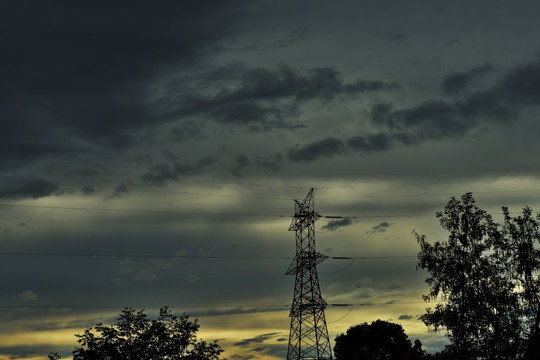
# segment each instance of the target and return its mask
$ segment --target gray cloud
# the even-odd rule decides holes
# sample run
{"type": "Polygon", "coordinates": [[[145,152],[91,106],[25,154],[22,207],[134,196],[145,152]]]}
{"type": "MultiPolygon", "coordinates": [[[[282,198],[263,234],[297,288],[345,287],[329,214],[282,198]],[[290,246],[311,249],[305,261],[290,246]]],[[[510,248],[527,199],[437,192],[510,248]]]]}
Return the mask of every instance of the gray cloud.
{"type": "Polygon", "coordinates": [[[447,74],[444,79],[442,83],[441,87],[444,93],[451,94],[455,94],[465,89],[475,80],[495,70],[490,63],[485,63],[484,65],[472,68],[465,72],[447,74]]]}
{"type": "Polygon", "coordinates": [[[287,158],[291,161],[312,161],[324,157],[332,157],[343,153],[346,151],[346,147],[342,140],[337,138],[329,137],[301,147],[298,144],[287,152],[287,158]]]}
{"type": "Polygon", "coordinates": [[[343,218],[345,219],[333,220],[329,221],[327,224],[322,226],[322,230],[334,231],[342,227],[347,226],[352,224],[352,220],[349,218],[343,218]]]}
{"type": "Polygon", "coordinates": [[[86,185],[81,188],[81,189],[84,195],[86,195],[86,196],[94,194],[96,190],[95,189],[93,186],[89,185],[86,185]]]}
{"type": "MultiPolygon", "coordinates": [[[[513,68],[506,72],[496,84],[486,89],[473,93],[464,99],[452,102],[436,101],[426,101],[414,107],[392,111],[388,104],[379,104],[372,109],[371,118],[374,124],[385,126],[389,131],[396,130],[401,131],[418,140],[449,138],[465,135],[469,130],[494,121],[513,121],[517,119],[519,110],[524,107],[537,106],[540,93],[540,59],[513,68]]],[[[470,79],[490,71],[491,66],[487,64],[465,73],[466,83],[470,79]]],[[[459,85],[445,85],[456,88],[459,85]]]]}
{"type": "Polygon", "coordinates": [[[462,104],[448,103],[440,101],[427,101],[415,107],[393,111],[386,105],[380,105],[375,108],[371,118],[376,125],[381,125],[390,130],[404,131],[418,138],[423,139],[427,138],[434,139],[453,137],[463,135],[471,128],[477,124],[477,120],[469,117],[463,117],[462,104]]]}
{"type": "Polygon", "coordinates": [[[391,140],[386,134],[382,133],[372,134],[364,136],[358,136],[352,137],[347,140],[347,144],[354,150],[359,151],[367,151],[365,152],[374,151],[379,151],[388,150],[391,145],[391,140]]]}
{"type": "Polygon", "coordinates": [[[261,334],[255,337],[241,340],[241,341],[235,343],[234,345],[237,346],[247,347],[252,345],[255,344],[260,344],[267,340],[274,338],[276,335],[280,335],[280,333],[274,333],[276,332],[272,333],[261,334]]]}
{"type": "Polygon", "coordinates": [[[403,314],[405,315],[401,315],[397,318],[400,320],[408,320],[415,319],[415,317],[411,315],[409,315],[403,314]]]}
{"type": "MultiPolygon", "coordinates": [[[[4,38],[3,47],[0,94],[4,100],[0,108],[0,115],[5,125],[0,133],[0,158],[3,162],[17,160],[26,161],[60,153],[80,154],[94,146],[114,148],[127,146],[139,137],[137,130],[147,127],[150,111],[145,100],[147,83],[173,64],[178,67],[189,67],[208,55],[208,49],[217,49],[216,45],[238,30],[237,24],[243,15],[241,1],[234,6],[216,1],[210,6],[194,1],[169,3],[165,6],[149,6],[147,2],[136,0],[127,7],[122,4],[93,2],[84,4],[53,1],[45,4],[39,1],[5,2],[0,15],[0,32],[11,35],[4,38]],[[200,18],[209,19],[204,24],[200,18]]],[[[155,125],[159,118],[154,117],[152,121],[155,125]]]]}
{"type": "MultiPolygon", "coordinates": [[[[60,196],[30,200],[50,193],[12,187],[7,197],[27,200],[16,205],[151,210],[153,203],[164,212],[142,213],[3,207],[0,233],[6,251],[124,256],[3,256],[4,267],[12,270],[2,287],[5,305],[49,305],[61,308],[6,309],[1,332],[15,335],[20,342],[31,343],[33,332],[56,321],[58,329],[82,329],[99,321],[114,321],[122,306],[145,306],[155,316],[159,305],[186,306],[191,316],[201,317],[202,330],[214,333],[246,330],[243,318],[261,325],[248,335],[231,334],[240,355],[224,346],[228,358],[286,357],[289,308],[294,285],[283,277],[290,261],[261,261],[258,257],[289,257],[294,250],[294,233],[288,232],[289,220],[271,214],[291,215],[293,198],[302,199],[308,187],[317,187],[316,206],[324,213],[379,219],[359,230],[332,235],[354,227],[338,219],[318,220],[332,232],[318,236],[318,246],[335,255],[390,256],[414,253],[416,244],[409,229],[433,229],[434,217],[405,217],[390,227],[379,226],[385,217],[435,213],[446,203],[438,194],[491,189],[478,200],[494,209],[504,204],[517,208],[534,200],[527,192],[506,192],[509,183],[518,191],[536,177],[536,113],[540,87],[536,61],[515,67],[519,57],[531,53],[538,22],[534,16],[539,5],[515,6],[483,2],[463,13],[464,2],[439,2],[417,8],[404,3],[391,8],[381,2],[332,4],[322,1],[310,7],[294,2],[199,2],[192,0],[151,4],[137,0],[127,6],[118,3],[20,0],[0,1],[0,28],[3,33],[0,92],[0,160],[2,177],[31,181],[31,173],[67,190],[60,196]],[[184,210],[197,210],[206,215],[168,214],[183,196],[151,188],[176,181],[174,191],[190,195],[184,210]],[[358,238],[385,239],[390,232],[396,236],[368,250],[358,238]],[[29,289],[39,296],[36,303],[26,303],[14,297],[29,289]],[[488,60],[498,68],[478,75],[472,69],[488,60]],[[118,198],[104,202],[118,184],[118,198]],[[173,254],[194,255],[192,259],[167,258],[173,254]],[[456,36],[461,40],[451,48],[444,45],[456,36]],[[443,69],[456,68],[445,80],[443,69]],[[131,263],[117,264],[132,254],[131,263]],[[492,184],[470,181],[496,179],[492,184]],[[281,333],[266,339],[277,327],[281,333]],[[471,138],[488,130],[488,136],[471,138]],[[232,173],[244,178],[236,182],[232,173]]],[[[424,276],[414,270],[414,259],[353,264],[371,282],[354,289],[359,273],[339,263],[325,262],[322,266],[340,271],[340,277],[321,279],[323,296],[330,302],[380,303],[392,298],[398,304],[425,290],[424,276]]],[[[76,338],[43,350],[39,346],[2,348],[3,356],[60,351],[68,359],[76,338]]],[[[401,305],[373,307],[373,315],[400,317],[406,325],[408,314],[387,315],[401,305]]],[[[328,309],[328,320],[339,319],[346,309],[328,309]]],[[[353,322],[359,315],[352,312],[343,320],[353,322]]],[[[332,333],[341,325],[329,323],[332,333]]]]}
{"type": "Polygon", "coordinates": [[[190,139],[194,139],[199,140],[205,138],[203,132],[203,128],[202,124],[191,121],[187,121],[175,124],[171,131],[171,136],[173,141],[179,142],[190,139]]]}
{"type": "Polygon", "coordinates": [[[134,277],[133,280],[134,281],[146,282],[155,281],[157,278],[156,274],[150,271],[146,270],[141,270],[137,272],[134,277]]]}
{"type": "Polygon", "coordinates": [[[22,181],[4,182],[0,182],[0,199],[16,200],[20,199],[29,198],[36,199],[49,196],[58,190],[58,186],[49,180],[38,178],[33,178],[22,181]]]}
{"type": "Polygon", "coordinates": [[[368,233],[381,233],[386,232],[388,228],[392,225],[392,223],[384,222],[372,227],[368,233]]]}
{"type": "Polygon", "coordinates": [[[269,155],[258,156],[254,161],[257,165],[267,168],[274,172],[277,172],[280,168],[281,165],[285,158],[283,154],[278,152],[273,154],[269,155]]]}
{"type": "Polygon", "coordinates": [[[150,185],[163,185],[168,181],[178,180],[181,176],[198,174],[203,169],[210,165],[215,161],[213,158],[208,157],[198,160],[194,165],[187,165],[182,163],[176,162],[171,165],[163,163],[154,166],[148,171],[144,173],[140,176],[143,183],[150,185]]]}
{"type": "Polygon", "coordinates": [[[406,34],[400,33],[395,33],[391,35],[390,38],[391,41],[395,41],[397,42],[406,40],[408,36],[406,34]]]}
{"type": "Polygon", "coordinates": [[[236,158],[236,165],[231,169],[231,173],[236,177],[241,177],[241,171],[245,168],[250,164],[250,160],[247,156],[243,154],[239,154],[236,158]]]}
{"type": "Polygon", "coordinates": [[[120,184],[119,184],[113,192],[109,199],[118,198],[125,194],[129,193],[128,183],[124,182],[120,184]]]}
{"type": "MultiPolygon", "coordinates": [[[[487,89],[473,93],[464,99],[451,102],[439,101],[426,101],[414,107],[396,110],[392,110],[392,105],[382,103],[371,106],[370,117],[373,124],[386,130],[373,134],[352,136],[345,141],[337,138],[326,138],[303,146],[297,145],[288,151],[287,156],[290,161],[313,161],[323,157],[330,157],[345,153],[349,150],[366,152],[377,151],[385,151],[397,146],[407,146],[416,145],[427,140],[452,138],[464,136],[471,130],[493,122],[509,122],[517,119],[520,108],[530,106],[537,106],[540,95],[540,61],[535,61],[512,69],[505,73],[498,83],[487,89]]],[[[447,80],[446,87],[457,89],[458,86],[465,86],[468,81],[491,71],[492,65],[486,64],[472,69],[465,73],[462,85],[457,85],[458,80],[447,80]]]]}
{"type": "Polygon", "coordinates": [[[173,79],[165,86],[166,90],[159,100],[159,107],[163,109],[162,117],[201,117],[226,124],[247,126],[252,130],[269,130],[273,128],[284,128],[293,129],[304,126],[293,121],[300,113],[299,104],[313,100],[324,102],[332,101],[339,95],[353,96],[367,91],[389,91],[399,88],[398,84],[379,81],[357,80],[350,83],[344,83],[341,73],[333,67],[317,67],[301,71],[282,63],[274,70],[263,68],[250,68],[242,64],[234,64],[198,74],[182,81],[173,79]],[[192,87],[186,87],[186,81],[190,83],[192,87]]]}
{"type": "Polygon", "coordinates": [[[28,302],[32,301],[36,301],[38,298],[37,294],[35,294],[35,292],[31,290],[26,290],[17,295],[17,298],[23,301],[28,302]]]}

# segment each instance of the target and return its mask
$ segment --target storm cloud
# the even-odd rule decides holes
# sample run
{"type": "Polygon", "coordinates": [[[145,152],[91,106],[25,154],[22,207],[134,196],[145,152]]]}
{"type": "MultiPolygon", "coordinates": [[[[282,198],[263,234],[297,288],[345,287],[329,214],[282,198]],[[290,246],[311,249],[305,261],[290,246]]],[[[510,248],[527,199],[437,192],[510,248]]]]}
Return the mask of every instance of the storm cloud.
{"type": "Polygon", "coordinates": [[[236,64],[187,77],[165,82],[163,94],[158,100],[157,107],[162,109],[162,116],[172,118],[179,117],[202,118],[230,125],[242,125],[254,130],[269,130],[273,128],[284,128],[293,129],[305,126],[295,121],[301,112],[299,105],[306,102],[315,100],[324,103],[335,100],[340,95],[351,97],[366,92],[398,90],[399,86],[396,82],[386,83],[382,81],[358,80],[345,83],[341,73],[333,66],[313,68],[302,71],[281,62],[277,69],[251,68],[241,64],[236,64]],[[186,81],[194,85],[186,87],[186,81]]]}
{"type": "Polygon", "coordinates": [[[352,220],[349,218],[343,218],[345,219],[333,220],[329,221],[327,224],[322,226],[322,230],[334,231],[345,226],[348,226],[352,224],[352,220]]]}
{"type": "Polygon", "coordinates": [[[456,72],[445,75],[445,77],[441,85],[443,92],[447,94],[455,94],[460,92],[470,86],[472,82],[494,71],[494,68],[488,63],[484,64],[484,65],[472,68],[470,70],[463,72],[456,72]]]}
{"type": "Polygon", "coordinates": [[[181,176],[198,174],[203,169],[211,164],[215,161],[213,158],[204,158],[197,161],[196,163],[191,165],[178,162],[174,162],[173,164],[163,163],[154,166],[149,170],[141,175],[140,178],[143,183],[151,185],[163,185],[168,181],[176,180],[181,176]]]}
{"type": "Polygon", "coordinates": [[[0,199],[15,200],[29,198],[36,199],[49,196],[59,189],[57,185],[47,179],[33,178],[34,179],[16,180],[18,179],[8,180],[3,180],[0,184],[0,199]]]}
{"type": "Polygon", "coordinates": [[[368,232],[369,233],[382,233],[386,232],[389,227],[393,225],[392,223],[384,222],[372,227],[368,232]]]}
{"type": "MultiPolygon", "coordinates": [[[[372,124],[382,130],[377,133],[352,136],[345,140],[337,138],[327,138],[303,145],[297,145],[288,151],[288,160],[293,161],[314,161],[318,159],[347,153],[348,151],[373,152],[387,151],[395,147],[418,145],[426,141],[464,137],[473,130],[488,127],[493,123],[508,124],[519,121],[519,112],[530,107],[538,107],[540,103],[540,60],[536,60],[516,66],[504,73],[493,86],[471,93],[460,99],[447,101],[443,100],[429,100],[411,107],[394,110],[391,103],[381,103],[373,105],[369,110],[369,116],[372,124]]],[[[487,63],[463,73],[448,75],[442,85],[446,92],[454,93],[466,87],[469,82],[494,70],[491,64],[487,63]]]]}
{"type": "Polygon", "coordinates": [[[406,333],[419,335],[430,354],[441,349],[442,334],[429,334],[415,315],[424,312],[425,274],[415,270],[418,247],[412,228],[436,242],[445,240],[435,215],[451,196],[473,191],[479,206],[494,214],[504,205],[516,211],[524,207],[540,208],[533,194],[539,174],[540,59],[537,47],[539,3],[439,1],[416,6],[408,2],[328,2],[254,1],[110,2],[0,0],[0,29],[3,33],[0,61],[0,175],[2,266],[0,357],[33,359],[55,350],[68,359],[77,341],[72,332],[100,322],[111,323],[125,306],[144,307],[152,318],[163,304],[174,312],[200,317],[201,336],[208,341],[218,338],[227,358],[273,360],[286,358],[294,277],[285,276],[295,250],[295,234],[289,230],[295,206],[313,187],[315,211],[336,216],[316,222],[317,248],[329,257],[318,266],[330,339],[353,324],[382,319],[402,320],[406,333]]]}
{"type": "Polygon", "coordinates": [[[340,139],[329,137],[304,146],[297,145],[288,151],[287,156],[290,161],[313,161],[322,157],[332,157],[343,153],[347,150],[344,142],[340,139]]]}
{"type": "Polygon", "coordinates": [[[3,52],[2,81],[0,92],[4,100],[0,109],[0,117],[9,125],[0,132],[0,158],[3,162],[16,156],[25,161],[65,151],[80,152],[93,148],[90,144],[115,148],[129,145],[138,138],[137,130],[146,127],[150,110],[146,105],[146,84],[168,66],[175,64],[185,67],[206,56],[207,51],[235,31],[236,22],[240,15],[241,1],[234,7],[215,1],[210,7],[193,0],[163,7],[150,5],[142,1],[134,1],[127,7],[122,4],[95,2],[83,4],[48,4],[38,1],[21,1],[2,4],[0,28],[5,37],[2,48],[10,50],[3,52]],[[143,22],[141,15],[146,14],[143,22]]]}
{"type": "MultiPolygon", "coordinates": [[[[390,104],[380,104],[372,108],[371,119],[375,125],[382,126],[389,131],[399,131],[419,140],[452,138],[466,135],[472,129],[488,125],[492,122],[510,122],[517,121],[520,109],[532,106],[538,106],[540,97],[540,86],[537,82],[540,78],[540,59],[525,64],[516,66],[504,73],[495,85],[475,92],[462,99],[454,101],[427,101],[413,107],[396,110],[392,110],[390,104]]],[[[487,64],[473,69],[463,75],[467,80],[493,70],[491,65],[487,64]]],[[[457,85],[448,85],[448,77],[443,86],[457,87],[457,85]]]]}

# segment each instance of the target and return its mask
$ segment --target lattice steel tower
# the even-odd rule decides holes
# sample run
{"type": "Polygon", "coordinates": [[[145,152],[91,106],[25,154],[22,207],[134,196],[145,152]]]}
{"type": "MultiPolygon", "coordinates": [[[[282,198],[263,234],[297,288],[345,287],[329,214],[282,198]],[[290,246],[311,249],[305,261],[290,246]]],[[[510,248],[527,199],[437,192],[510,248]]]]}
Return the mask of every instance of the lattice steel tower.
{"type": "Polygon", "coordinates": [[[287,271],[286,275],[295,275],[295,284],[294,295],[290,313],[291,320],[287,359],[291,360],[310,359],[326,359],[331,360],[332,356],[324,310],[328,304],[322,299],[316,266],[328,257],[315,251],[315,237],[314,222],[322,216],[314,211],[314,192],[312,188],[302,202],[295,200],[295,213],[288,231],[296,231],[296,256],[287,271]]]}

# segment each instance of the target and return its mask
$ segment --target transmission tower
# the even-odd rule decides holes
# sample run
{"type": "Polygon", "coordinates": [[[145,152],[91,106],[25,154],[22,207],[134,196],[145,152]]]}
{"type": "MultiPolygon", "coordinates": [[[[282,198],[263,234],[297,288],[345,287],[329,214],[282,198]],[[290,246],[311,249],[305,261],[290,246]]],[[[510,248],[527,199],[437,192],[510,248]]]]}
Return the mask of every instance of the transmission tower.
{"type": "Polygon", "coordinates": [[[315,235],[314,222],[322,216],[314,211],[314,189],[311,189],[302,202],[295,200],[295,213],[288,231],[295,231],[296,237],[296,255],[286,273],[288,275],[295,275],[295,282],[294,295],[290,313],[291,320],[287,360],[316,359],[324,359],[331,360],[332,356],[327,327],[324,310],[328,304],[322,299],[316,266],[328,257],[315,251],[315,235]]]}

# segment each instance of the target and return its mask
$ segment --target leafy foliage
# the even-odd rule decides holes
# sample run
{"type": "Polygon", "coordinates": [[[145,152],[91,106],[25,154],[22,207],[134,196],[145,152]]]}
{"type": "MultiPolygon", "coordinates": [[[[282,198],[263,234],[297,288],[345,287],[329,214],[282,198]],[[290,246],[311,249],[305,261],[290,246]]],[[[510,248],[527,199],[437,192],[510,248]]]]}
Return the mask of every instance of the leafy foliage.
{"type": "Polygon", "coordinates": [[[199,328],[197,321],[190,321],[187,315],[175,316],[166,308],[160,309],[159,317],[155,320],[150,320],[142,310],[136,311],[131,308],[127,308],[122,311],[114,325],[105,325],[101,323],[87,329],[81,334],[77,334],[79,346],[73,352],[73,360],[176,360],[180,359],[189,360],[219,360],[219,355],[223,352],[217,343],[207,343],[203,341],[197,341],[196,334],[199,328]]]}
{"type": "Polygon", "coordinates": [[[336,360],[401,360],[408,352],[411,348],[411,344],[401,325],[396,324],[380,320],[376,320],[370,324],[366,323],[350,327],[345,334],[338,335],[335,340],[334,354],[336,360]]]}
{"type": "Polygon", "coordinates": [[[441,226],[450,233],[447,241],[430,244],[424,235],[415,234],[420,247],[418,268],[428,270],[429,276],[426,280],[431,290],[423,297],[427,301],[439,299],[447,301],[436,305],[435,309],[429,308],[421,318],[425,324],[436,329],[444,327],[450,340],[449,352],[458,354],[464,359],[520,359],[532,356],[534,340],[538,338],[539,319],[538,314],[540,284],[538,276],[540,254],[537,248],[540,243],[538,221],[531,217],[531,209],[525,208],[522,215],[512,219],[507,209],[503,207],[504,219],[503,225],[496,224],[490,215],[475,205],[475,201],[471,193],[466,193],[460,199],[451,198],[443,212],[437,213],[441,226]]]}

